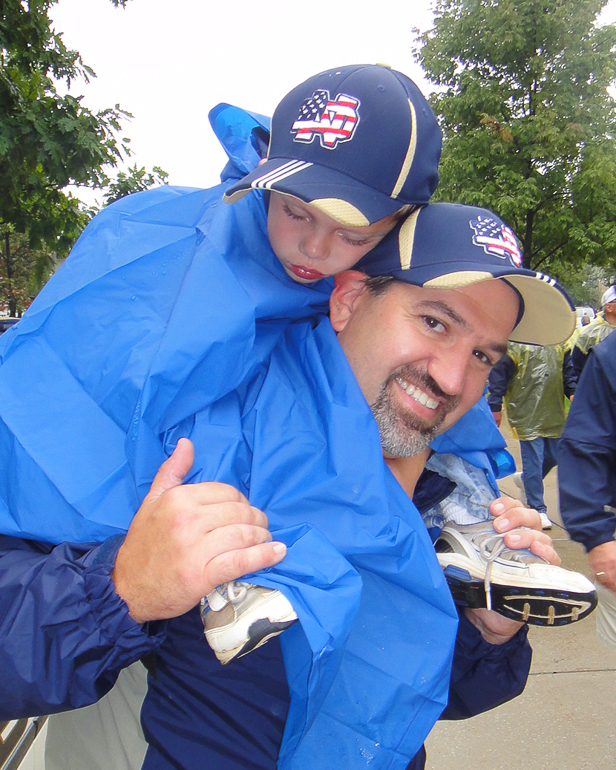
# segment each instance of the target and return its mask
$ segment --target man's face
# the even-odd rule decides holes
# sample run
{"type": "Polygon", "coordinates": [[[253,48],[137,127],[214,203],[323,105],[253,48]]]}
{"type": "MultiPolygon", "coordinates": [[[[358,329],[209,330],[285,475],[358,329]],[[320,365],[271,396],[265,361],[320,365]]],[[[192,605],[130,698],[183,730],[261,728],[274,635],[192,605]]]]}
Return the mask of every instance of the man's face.
{"type": "Polygon", "coordinates": [[[387,234],[395,225],[397,218],[393,215],[366,227],[357,227],[342,225],[319,210],[293,197],[272,192],[269,206],[267,223],[269,240],[273,250],[289,276],[299,283],[312,283],[326,276],[332,276],[351,268],[387,234]]]}
{"type": "Polygon", "coordinates": [[[616,316],[616,300],[606,303],[604,307],[604,315],[609,318],[612,323],[616,316]]]}
{"type": "Polygon", "coordinates": [[[433,438],[456,422],[481,397],[490,369],[506,351],[507,341],[518,317],[518,298],[514,291],[501,280],[492,280],[453,290],[420,288],[397,281],[376,297],[362,283],[362,273],[350,271],[338,277],[332,298],[330,316],[339,340],[361,388],[377,419],[385,455],[391,457],[411,457],[426,448],[433,438]]]}

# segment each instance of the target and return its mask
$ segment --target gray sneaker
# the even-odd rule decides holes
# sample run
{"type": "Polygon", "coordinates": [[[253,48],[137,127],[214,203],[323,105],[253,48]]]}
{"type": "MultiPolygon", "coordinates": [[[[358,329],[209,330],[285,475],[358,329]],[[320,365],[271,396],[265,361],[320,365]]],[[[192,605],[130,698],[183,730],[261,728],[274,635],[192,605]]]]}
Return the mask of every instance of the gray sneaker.
{"type": "Polygon", "coordinates": [[[290,603],[280,591],[242,582],[234,581],[219,586],[212,592],[202,599],[200,611],[206,638],[218,659],[223,665],[252,651],[297,622],[298,618],[290,603]]]}
{"type": "Polygon", "coordinates": [[[506,617],[536,625],[565,625],[584,618],[597,606],[597,596],[594,584],[583,575],[550,564],[526,550],[507,549],[502,536],[493,529],[491,521],[461,527],[450,522],[441,532],[435,543],[437,555],[456,604],[466,607],[492,609],[506,617]]]}

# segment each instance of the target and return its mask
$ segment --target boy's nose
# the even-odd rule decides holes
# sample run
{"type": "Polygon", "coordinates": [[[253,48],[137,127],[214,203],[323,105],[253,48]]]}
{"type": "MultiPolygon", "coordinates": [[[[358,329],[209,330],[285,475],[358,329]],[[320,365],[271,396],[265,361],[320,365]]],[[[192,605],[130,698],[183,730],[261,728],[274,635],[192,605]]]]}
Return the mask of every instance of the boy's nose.
{"type": "Polygon", "coordinates": [[[303,237],[300,243],[300,252],[305,256],[314,260],[322,260],[327,258],[329,252],[328,249],[328,241],[327,237],[316,232],[311,232],[303,237]]]}

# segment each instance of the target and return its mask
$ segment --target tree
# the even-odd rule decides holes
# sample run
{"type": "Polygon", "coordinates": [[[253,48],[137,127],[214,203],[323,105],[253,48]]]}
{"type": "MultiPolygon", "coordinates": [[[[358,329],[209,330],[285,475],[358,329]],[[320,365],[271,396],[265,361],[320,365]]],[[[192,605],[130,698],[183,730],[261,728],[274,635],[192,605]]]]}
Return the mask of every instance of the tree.
{"type": "Polygon", "coordinates": [[[145,167],[137,168],[136,163],[133,167],[129,167],[128,172],[119,172],[115,181],[110,181],[107,186],[104,196],[105,206],[124,197],[129,194],[145,190],[157,184],[167,184],[168,174],[158,166],[154,166],[152,172],[147,172],[145,167]]]}
{"type": "MultiPolygon", "coordinates": [[[[60,84],[68,86],[78,78],[87,83],[95,74],[83,61],[77,51],[67,49],[60,34],[53,29],[48,13],[55,0],[0,0],[0,295],[12,314],[22,311],[75,241],[94,212],[65,190],[70,185],[107,188],[107,202],[158,182],[165,183],[167,174],[157,167],[151,172],[135,167],[118,174],[116,181],[109,180],[108,169],[130,154],[128,139],[119,138],[122,120],[131,115],[117,106],[93,112],[82,105],[82,97],[60,94],[57,89],[60,84]]],[[[117,7],[125,7],[127,0],[110,0],[117,7]]]]}
{"type": "Polygon", "coordinates": [[[28,307],[32,299],[42,287],[53,271],[56,265],[55,255],[44,249],[32,248],[26,236],[21,234],[15,233],[10,225],[0,225],[0,293],[10,317],[20,316],[28,307]]]}
{"type": "Polygon", "coordinates": [[[121,121],[128,114],[116,106],[93,113],[81,104],[81,97],[59,94],[55,86],[62,81],[68,85],[77,77],[87,81],[95,74],[82,61],[78,52],[66,48],[60,35],[52,29],[48,10],[57,0],[0,0],[0,221],[13,227],[16,232],[27,233],[32,247],[44,245],[60,252],[66,252],[88,219],[80,209],[79,201],[63,190],[68,185],[102,186],[106,182],[105,167],[115,166],[123,153],[128,154],[127,142],[117,138],[121,121]]]}
{"type": "Polygon", "coordinates": [[[525,266],[566,275],[568,265],[589,261],[604,265],[616,265],[616,104],[608,90],[616,78],[616,26],[597,27],[594,23],[606,0],[436,0],[434,28],[420,37],[416,55],[428,77],[438,88],[431,100],[444,134],[441,177],[435,198],[483,206],[495,211],[513,228],[521,241],[525,266]]]}

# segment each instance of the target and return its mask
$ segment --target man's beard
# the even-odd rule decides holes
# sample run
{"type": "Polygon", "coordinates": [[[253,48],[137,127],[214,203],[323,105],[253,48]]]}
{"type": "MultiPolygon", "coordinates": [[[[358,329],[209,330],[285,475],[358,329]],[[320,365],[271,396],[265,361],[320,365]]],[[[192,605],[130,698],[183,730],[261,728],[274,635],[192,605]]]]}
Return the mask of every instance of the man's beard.
{"type": "Polygon", "coordinates": [[[431,376],[408,365],[395,371],[383,385],[371,408],[379,428],[383,451],[394,457],[413,457],[425,450],[436,436],[441,432],[441,428],[446,416],[458,406],[460,400],[459,396],[450,396],[444,393],[431,376]],[[392,396],[394,381],[398,378],[419,386],[424,390],[443,400],[434,422],[427,423],[412,412],[404,411],[392,396]]]}

